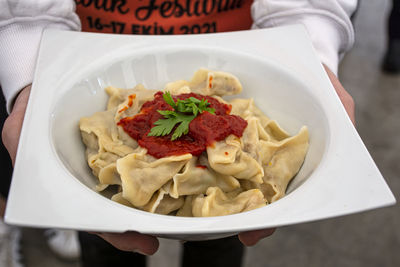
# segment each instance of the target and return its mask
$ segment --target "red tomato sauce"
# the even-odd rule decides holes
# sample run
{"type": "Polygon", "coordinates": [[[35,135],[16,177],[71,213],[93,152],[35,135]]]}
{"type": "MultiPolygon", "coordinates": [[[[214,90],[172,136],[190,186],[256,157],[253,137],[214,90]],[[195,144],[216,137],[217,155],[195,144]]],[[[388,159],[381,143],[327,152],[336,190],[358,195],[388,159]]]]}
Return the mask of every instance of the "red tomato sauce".
{"type": "Polygon", "coordinates": [[[140,146],[146,148],[149,154],[157,158],[190,153],[196,157],[206,150],[207,146],[211,146],[214,142],[223,140],[231,134],[241,137],[245,128],[247,127],[247,122],[239,116],[234,115],[230,115],[232,106],[220,102],[213,97],[192,93],[173,96],[174,100],[180,99],[183,100],[192,97],[196,98],[200,100],[205,99],[211,104],[208,106],[215,109],[215,114],[204,112],[200,114],[189,123],[189,133],[171,142],[171,134],[164,136],[147,136],[156,121],[165,118],[156,110],[173,110],[173,108],[165,102],[162,96],[164,92],[156,92],[154,100],[145,102],[142,107],[140,113],[134,116],[121,119],[117,124],[123,127],[124,131],[137,141],[140,146]]]}

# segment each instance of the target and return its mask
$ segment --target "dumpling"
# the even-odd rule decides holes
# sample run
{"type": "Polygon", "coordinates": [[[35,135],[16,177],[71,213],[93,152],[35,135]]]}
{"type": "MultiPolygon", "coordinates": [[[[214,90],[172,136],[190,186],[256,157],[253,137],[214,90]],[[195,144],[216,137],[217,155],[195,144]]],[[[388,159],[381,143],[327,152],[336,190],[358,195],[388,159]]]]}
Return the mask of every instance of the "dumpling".
{"type": "Polygon", "coordinates": [[[182,207],[177,211],[176,216],[187,217],[193,217],[192,208],[192,204],[193,196],[191,195],[189,195],[185,197],[184,203],[182,207]]]}
{"type": "Polygon", "coordinates": [[[129,146],[125,144],[120,138],[120,134],[114,121],[114,116],[115,110],[106,110],[108,111],[98,112],[93,115],[89,117],[85,117],[81,118],[79,124],[81,132],[84,132],[83,136],[83,140],[87,142],[87,147],[92,151],[97,148],[99,153],[104,151],[112,153],[122,157],[128,154],[133,152],[137,145],[136,141],[132,142],[136,146],[129,146]],[[97,145],[93,143],[97,141],[97,145]]]}
{"type": "Polygon", "coordinates": [[[222,192],[222,190],[217,187],[210,187],[207,191],[206,196],[200,195],[194,198],[192,202],[192,212],[195,217],[200,217],[219,216],[233,214],[251,210],[265,206],[266,202],[263,195],[261,191],[257,189],[253,189],[245,191],[241,193],[234,197],[230,197],[222,192]]]}
{"type": "Polygon", "coordinates": [[[166,92],[167,91],[171,93],[171,95],[177,95],[191,92],[191,90],[189,86],[189,82],[188,82],[184,80],[178,80],[178,81],[167,83],[163,90],[164,91],[166,92]]]}
{"type": "Polygon", "coordinates": [[[142,152],[143,153],[132,153],[122,158],[117,161],[117,170],[121,177],[123,197],[136,207],[140,207],[146,205],[150,200],[153,194],[178,173],[187,162],[192,158],[192,154],[186,154],[178,156],[173,156],[157,159],[142,152]]]}
{"type": "Polygon", "coordinates": [[[225,192],[229,192],[241,186],[235,178],[231,176],[218,173],[214,171],[208,166],[201,163],[206,164],[206,162],[199,162],[197,157],[193,157],[189,162],[187,162],[183,169],[183,172],[175,174],[171,182],[172,183],[167,184],[167,190],[172,197],[177,198],[183,195],[188,195],[201,194],[205,193],[208,188],[213,186],[217,186],[225,192]]]}
{"type": "Polygon", "coordinates": [[[100,169],[98,176],[100,183],[106,185],[121,185],[121,181],[119,173],[117,171],[115,162],[112,163],[100,169]]]}
{"type": "Polygon", "coordinates": [[[243,133],[242,137],[240,139],[243,151],[248,153],[262,165],[268,163],[273,155],[276,151],[282,144],[282,140],[287,140],[290,136],[284,131],[283,131],[275,121],[270,120],[267,124],[265,130],[262,126],[258,118],[254,116],[248,116],[247,121],[248,125],[243,133]]]}
{"type": "MultiPolygon", "coordinates": [[[[140,106],[145,102],[149,100],[157,91],[155,90],[146,89],[142,84],[139,84],[132,89],[124,89],[118,88],[111,86],[106,87],[105,90],[108,95],[109,95],[109,99],[107,105],[107,110],[115,109],[116,108],[125,102],[128,103],[129,101],[129,96],[135,94],[136,96],[135,98],[138,102],[138,106],[140,106]]],[[[117,110],[121,110],[122,106],[117,110]]],[[[130,106],[129,104],[128,107],[130,106]]]]}
{"type": "Polygon", "coordinates": [[[80,127],[82,139],[86,147],[86,156],[89,167],[91,168],[94,175],[99,178],[99,183],[96,187],[96,191],[101,191],[111,184],[121,184],[119,176],[116,172],[115,165],[116,160],[134,151],[134,149],[137,145],[136,141],[131,138],[128,146],[125,141],[120,140],[119,132],[113,120],[113,110],[108,110],[110,111],[99,112],[90,117],[81,118],[80,123],[80,127]]]}
{"type": "Polygon", "coordinates": [[[274,202],[284,196],[287,186],[291,180],[299,170],[303,163],[308,147],[308,140],[309,140],[307,127],[302,127],[299,133],[294,136],[281,141],[280,140],[279,147],[268,164],[264,165],[264,172],[265,176],[263,177],[264,183],[269,185],[273,189],[274,195],[267,195],[266,197],[270,202],[274,202]]]}
{"type": "Polygon", "coordinates": [[[253,98],[248,98],[250,99],[234,99],[228,102],[232,105],[232,107],[231,114],[240,116],[241,117],[245,119],[246,119],[251,116],[255,116],[259,119],[262,126],[264,128],[270,120],[260,109],[255,106],[253,98]]]}
{"type": "Polygon", "coordinates": [[[207,147],[207,153],[210,166],[217,172],[227,175],[230,175],[238,179],[247,179],[258,183],[262,183],[262,177],[264,176],[264,172],[262,166],[249,154],[245,152],[241,149],[241,144],[239,138],[233,135],[229,135],[226,139],[222,141],[216,142],[211,146],[207,147]]]}
{"type": "Polygon", "coordinates": [[[123,205],[130,207],[133,207],[131,203],[122,196],[122,192],[121,192],[114,194],[111,198],[111,200],[123,205]]]}
{"type": "Polygon", "coordinates": [[[261,142],[261,152],[265,158],[263,161],[263,166],[264,172],[263,183],[255,183],[251,181],[241,180],[240,182],[242,187],[246,189],[256,188],[261,190],[267,200],[271,203],[283,197],[287,187],[292,178],[296,175],[304,161],[304,158],[308,148],[308,131],[306,127],[302,127],[298,134],[278,142],[261,142]]]}
{"type": "Polygon", "coordinates": [[[184,197],[174,198],[168,195],[164,195],[164,198],[161,200],[154,213],[160,214],[167,215],[179,209],[183,206],[184,202],[184,197]]]}
{"type": "Polygon", "coordinates": [[[263,155],[260,152],[260,145],[259,147],[260,139],[268,139],[268,135],[265,132],[263,128],[262,128],[258,118],[251,116],[246,120],[248,124],[246,128],[243,133],[242,137],[240,138],[241,146],[243,150],[243,151],[247,153],[259,163],[261,164],[261,159],[263,155]]]}
{"type": "Polygon", "coordinates": [[[148,203],[144,206],[139,208],[146,211],[153,213],[161,214],[166,215],[181,208],[182,207],[184,203],[184,199],[183,197],[177,198],[173,198],[169,196],[167,192],[161,188],[161,189],[156,192],[148,203]]]}
{"type": "Polygon", "coordinates": [[[210,96],[211,95],[223,96],[228,95],[234,95],[240,93],[242,90],[242,86],[239,80],[233,75],[229,73],[225,72],[217,71],[213,71],[203,68],[196,71],[192,79],[189,84],[189,86],[194,93],[210,96]]]}
{"type": "Polygon", "coordinates": [[[118,123],[122,118],[134,116],[134,115],[138,114],[141,108],[144,103],[153,99],[154,95],[157,91],[144,88],[143,85],[138,85],[133,89],[126,90],[112,87],[106,87],[107,93],[111,94],[108,104],[108,109],[116,108],[114,119],[115,123],[118,123]]]}

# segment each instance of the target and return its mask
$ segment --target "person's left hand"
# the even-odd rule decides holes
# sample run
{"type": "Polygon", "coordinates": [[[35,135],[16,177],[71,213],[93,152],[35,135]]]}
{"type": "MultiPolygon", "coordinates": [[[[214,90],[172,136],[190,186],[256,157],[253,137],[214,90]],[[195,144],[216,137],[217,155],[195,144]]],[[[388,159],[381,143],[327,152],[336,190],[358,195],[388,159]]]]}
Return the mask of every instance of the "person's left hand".
{"type": "MultiPolygon", "coordinates": [[[[325,70],[343,105],[349,117],[355,126],[355,106],[354,101],[352,97],[344,88],[336,76],[328,67],[324,65],[325,70]]],[[[272,228],[273,229],[264,229],[240,233],[238,236],[240,240],[244,245],[248,246],[252,246],[258,243],[260,240],[273,234],[276,229],[272,228]]]]}
{"type": "Polygon", "coordinates": [[[353,124],[354,125],[356,124],[355,117],[355,104],[354,100],[350,94],[346,91],[341,83],[334,73],[326,66],[324,64],[325,71],[326,71],[329,78],[346,111],[349,117],[353,124]]]}

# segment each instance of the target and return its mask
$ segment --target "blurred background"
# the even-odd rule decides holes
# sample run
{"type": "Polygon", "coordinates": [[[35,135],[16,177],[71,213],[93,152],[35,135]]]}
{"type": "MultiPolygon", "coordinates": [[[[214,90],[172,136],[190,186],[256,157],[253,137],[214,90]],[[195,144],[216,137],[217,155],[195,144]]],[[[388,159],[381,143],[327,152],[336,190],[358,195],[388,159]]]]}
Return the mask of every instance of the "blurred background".
{"type": "MultiPolygon", "coordinates": [[[[399,202],[400,193],[400,74],[388,74],[382,71],[382,62],[387,46],[387,22],[392,0],[361,0],[360,8],[355,18],[356,42],[353,50],[346,55],[340,67],[339,77],[343,85],[355,99],[357,128],[360,135],[390,187],[399,202]]],[[[400,266],[400,205],[390,207],[328,220],[280,228],[274,235],[247,249],[244,267],[276,266],[349,266],[353,267],[400,266]]],[[[26,267],[78,267],[80,262],[63,262],[51,253],[44,239],[42,230],[23,228],[22,251],[26,267]]],[[[162,239],[159,253],[149,258],[149,267],[178,267],[181,247],[180,242],[162,239]]]]}

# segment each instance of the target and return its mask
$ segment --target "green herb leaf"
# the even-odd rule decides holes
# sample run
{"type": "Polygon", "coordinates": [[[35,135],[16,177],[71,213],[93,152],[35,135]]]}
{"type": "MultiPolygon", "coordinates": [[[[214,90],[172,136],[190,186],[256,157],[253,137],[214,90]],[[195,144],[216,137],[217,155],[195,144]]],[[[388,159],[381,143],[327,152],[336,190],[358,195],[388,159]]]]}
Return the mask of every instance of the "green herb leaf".
{"type": "Polygon", "coordinates": [[[164,101],[176,110],[177,108],[176,104],[171,95],[170,92],[167,91],[167,92],[163,94],[163,97],[164,101]]]}
{"type": "Polygon", "coordinates": [[[214,108],[210,108],[208,107],[203,110],[206,111],[212,114],[215,114],[215,109],[214,108]]]}
{"type": "Polygon", "coordinates": [[[148,135],[149,136],[163,136],[167,135],[171,133],[175,126],[177,126],[172,134],[171,139],[173,141],[179,138],[183,135],[188,134],[189,130],[189,126],[190,122],[200,114],[205,111],[215,114],[215,109],[208,107],[210,105],[206,99],[199,100],[199,99],[193,97],[183,100],[178,99],[176,103],[173,98],[169,92],[165,92],[163,95],[163,100],[175,110],[158,110],[159,113],[164,116],[164,119],[160,119],[155,122],[148,135]]]}
{"type": "Polygon", "coordinates": [[[158,114],[159,113],[164,116],[167,117],[172,116],[176,117],[176,113],[175,111],[167,110],[158,110],[158,114]]]}
{"type": "Polygon", "coordinates": [[[202,100],[203,101],[205,99],[201,100],[197,99],[198,98],[190,97],[189,100],[194,103],[196,104],[200,104],[202,100]]]}
{"type": "Polygon", "coordinates": [[[176,123],[178,123],[178,120],[175,118],[170,118],[166,119],[162,119],[158,120],[153,124],[157,126],[152,127],[148,135],[149,136],[164,136],[170,134],[176,123]]]}
{"type": "MultiPolygon", "coordinates": [[[[183,135],[186,135],[189,131],[189,123],[190,123],[192,119],[188,120],[186,120],[181,122],[177,128],[175,130],[171,138],[172,142],[173,141],[179,138],[183,135]]],[[[193,118],[194,120],[194,116],[192,116],[193,118]]]]}

